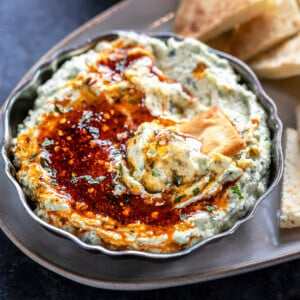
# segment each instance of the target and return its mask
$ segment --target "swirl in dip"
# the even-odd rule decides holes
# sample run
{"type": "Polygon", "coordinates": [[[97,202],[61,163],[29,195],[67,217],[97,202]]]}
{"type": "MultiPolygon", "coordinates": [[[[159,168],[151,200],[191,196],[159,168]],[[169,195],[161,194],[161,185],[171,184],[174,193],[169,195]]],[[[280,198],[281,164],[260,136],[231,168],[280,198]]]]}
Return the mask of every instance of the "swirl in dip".
{"type": "Polygon", "coordinates": [[[270,160],[270,141],[265,112],[252,92],[242,85],[227,61],[212,54],[206,46],[192,38],[178,41],[171,38],[166,42],[143,35],[132,33],[123,33],[114,42],[102,41],[93,49],[66,62],[48,81],[38,88],[38,95],[34,107],[19,128],[13,147],[14,161],[18,169],[17,176],[25,191],[36,204],[35,213],[44,220],[77,236],[87,243],[99,245],[115,250],[132,249],[150,252],[169,253],[179,251],[229,228],[252,208],[259,196],[266,190],[270,160]]]}

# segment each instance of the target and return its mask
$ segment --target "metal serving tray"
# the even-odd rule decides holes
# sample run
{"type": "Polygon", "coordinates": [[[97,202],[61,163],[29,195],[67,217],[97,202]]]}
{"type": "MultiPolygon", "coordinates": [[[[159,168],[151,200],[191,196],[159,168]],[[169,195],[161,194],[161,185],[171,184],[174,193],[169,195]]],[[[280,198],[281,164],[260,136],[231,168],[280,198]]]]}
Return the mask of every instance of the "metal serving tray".
{"type": "MultiPolygon", "coordinates": [[[[93,251],[87,251],[72,241],[56,235],[42,227],[27,214],[16,194],[15,187],[12,183],[4,174],[3,161],[1,158],[0,188],[2,196],[0,202],[0,226],[10,239],[27,255],[44,266],[64,276],[82,283],[94,286],[115,289],[147,289],[179,285],[212,279],[251,270],[291,259],[300,256],[300,230],[279,230],[278,210],[279,206],[279,186],[276,187],[260,206],[253,219],[242,225],[236,233],[213,244],[207,245],[182,258],[164,260],[152,260],[130,256],[124,257],[112,257],[93,251]]],[[[129,29],[155,31],[170,31],[173,17],[179,1],[171,0],[160,1],[156,0],[128,0],[123,2],[97,17],[75,31],[46,54],[37,64],[40,64],[51,58],[56,51],[62,48],[74,46],[97,36],[102,32],[117,29],[129,29]]],[[[277,103],[280,115],[285,125],[294,127],[294,109],[300,90],[300,78],[294,78],[290,80],[274,81],[267,81],[263,83],[268,92],[277,103]]],[[[19,88],[33,73],[35,66],[25,76],[18,86],[19,88]]]]}

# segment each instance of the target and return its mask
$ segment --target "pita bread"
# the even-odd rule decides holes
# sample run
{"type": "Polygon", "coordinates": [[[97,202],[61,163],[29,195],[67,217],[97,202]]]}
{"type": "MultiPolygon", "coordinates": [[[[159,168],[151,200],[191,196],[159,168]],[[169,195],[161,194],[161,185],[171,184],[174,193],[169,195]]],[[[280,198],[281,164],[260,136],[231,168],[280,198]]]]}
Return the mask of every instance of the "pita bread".
{"type": "Polygon", "coordinates": [[[291,76],[300,75],[300,33],[289,40],[283,43],[271,50],[266,52],[259,56],[255,59],[249,62],[250,65],[256,73],[260,78],[269,78],[271,79],[291,77],[291,76]]]}
{"type": "Polygon", "coordinates": [[[174,26],[174,32],[179,35],[186,37],[193,37],[204,41],[209,40],[243,22],[245,22],[262,13],[266,10],[273,8],[275,4],[275,0],[195,0],[182,0],[176,15],[174,26]]]}
{"type": "Polygon", "coordinates": [[[298,135],[298,139],[300,142],[300,104],[298,104],[296,108],[296,122],[298,135]]]}
{"type": "Polygon", "coordinates": [[[275,45],[290,37],[300,31],[300,13],[297,0],[282,0],[280,4],[276,8],[265,13],[239,26],[233,35],[228,46],[228,52],[235,56],[236,56],[243,60],[247,60],[264,51],[269,49],[275,45]]]}
{"type": "Polygon", "coordinates": [[[282,190],[281,206],[280,227],[283,228],[289,228],[296,227],[300,226],[300,153],[297,130],[288,128],[286,130],[286,149],[284,165],[284,172],[282,190]]]}
{"type": "Polygon", "coordinates": [[[202,141],[202,152],[205,154],[215,153],[219,153],[227,156],[231,156],[235,154],[244,148],[245,148],[245,144],[239,135],[238,131],[236,129],[232,124],[228,118],[218,106],[214,106],[202,114],[198,116],[192,120],[188,122],[181,124],[180,128],[181,132],[186,133],[202,141]]]}
{"type": "Polygon", "coordinates": [[[222,51],[226,51],[228,46],[228,44],[232,36],[233,32],[233,30],[229,30],[214,38],[206,42],[209,46],[215,49],[222,51]]]}

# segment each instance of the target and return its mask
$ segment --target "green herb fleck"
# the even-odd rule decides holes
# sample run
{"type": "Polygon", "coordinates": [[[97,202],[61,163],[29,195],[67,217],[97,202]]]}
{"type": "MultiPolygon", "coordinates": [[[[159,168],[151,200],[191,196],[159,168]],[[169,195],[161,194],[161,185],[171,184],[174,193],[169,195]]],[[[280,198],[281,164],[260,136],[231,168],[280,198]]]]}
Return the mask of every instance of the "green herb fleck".
{"type": "Polygon", "coordinates": [[[169,102],[169,106],[170,112],[175,112],[175,108],[176,108],[174,103],[171,99],[169,102]]]}
{"type": "Polygon", "coordinates": [[[152,174],[153,177],[160,177],[160,173],[157,169],[153,169],[151,174],[152,174]]]}
{"type": "Polygon", "coordinates": [[[84,179],[90,184],[97,184],[103,181],[106,177],[104,176],[100,176],[96,178],[91,177],[93,176],[87,175],[83,175],[78,177],[74,176],[73,176],[71,180],[69,181],[73,184],[77,183],[79,179],[84,179]]]}
{"type": "Polygon", "coordinates": [[[43,157],[40,157],[40,163],[43,168],[47,169],[49,166],[47,159],[43,157]]]}
{"type": "Polygon", "coordinates": [[[149,150],[148,153],[149,156],[154,156],[156,154],[156,150],[149,150]]]}
{"type": "Polygon", "coordinates": [[[183,195],[179,196],[177,192],[176,192],[174,196],[174,204],[175,204],[181,201],[182,198],[186,197],[186,195],[183,195]]]}
{"type": "Polygon", "coordinates": [[[169,57],[171,57],[175,55],[176,54],[176,50],[175,49],[171,49],[168,54],[169,57]]]}
{"type": "Polygon", "coordinates": [[[41,152],[39,150],[38,152],[34,154],[31,156],[29,161],[32,162],[36,159],[37,155],[41,152]]]}
{"type": "Polygon", "coordinates": [[[243,199],[244,198],[240,190],[237,186],[231,186],[231,190],[234,191],[232,192],[238,195],[239,199],[243,199]]]}
{"type": "Polygon", "coordinates": [[[183,220],[187,218],[187,216],[188,215],[179,213],[179,216],[181,220],[183,220]]]}
{"type": "Polygon", "coordinates": [[[199,194],[200,190],[199,188],[195,188],[193,191],[193,195],[195,196],[199,194]]]}
{"type": "Polygon", "coordinates": [[[192,78],[188,77],[186,78],[186,82],[188,85],[192,84],[192,80],[193,82],[192,78]]]}
{"type": "Polygon", "coordinates": [[[56,104],[55,105],[55,112],[60,113],[58,114],[63,114],[63,111],[60,105],[56,104]]]}
{"type": "Polygon", "coordinates": [[[55,179],[53,178],[51,178],[50,183],[51,186],[57,186],[58,185],[55,179]]]}
{"type": "Polygon", "coordinates": [[[151,170],[154,166],[154,162],[155,164],[154,159],[150,164],[150,165],[151,170]]]}
{"type": "Polygon", "coordinates": [[[122,61],[118,61],[116,64],[116,70],[120,72],[120,73],[124,73],[126,62],[126,60],[120,60],[122,61]]]}
{"type": "Polygon", "coordinates": [[[73,185],[74,184],[78,182],[78,178],[75,176],[74,175],[70,181],[73,185]]]}
{"type": "Polygon", "coordinates": [[[174,170],[172,170],[172,176],[173,182],[176,186],[180,186],[181,185],[183,180],[183,176],[181,175],[177,175],[176,171],[174,170]]]}
{"type": "Polygon", "coordinates": [[[203,207],[208,211],[211,212],[215,210],[216,208],[216,206],[207,206],[203,207]]]}
{"type": "Polygon", "coordinates": [[[73,108],[74,107],[70,106],[65,109],[67,113],[68,112],[69,112],[73,110],[73,108]]]}
{"type": "Polygon", "coordinates": [[[43,147],[46,147],[54,144],[54,141],[52,140],[50,140],[46,138],[42,144],[43,147]]]}

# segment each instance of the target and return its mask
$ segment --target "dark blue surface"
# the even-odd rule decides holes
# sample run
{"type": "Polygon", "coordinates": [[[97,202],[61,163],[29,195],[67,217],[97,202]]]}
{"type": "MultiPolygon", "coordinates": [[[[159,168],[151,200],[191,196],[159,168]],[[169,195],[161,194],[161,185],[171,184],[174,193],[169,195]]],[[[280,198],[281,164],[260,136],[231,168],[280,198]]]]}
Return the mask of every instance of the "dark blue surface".
{"type": "MultiPolygon", "coordinates": [[[[78,284],[57,275],[41,267],[29,259],[22,253],[6,238],[0,230],[0,299],[121,299],[246,299],[300,299],[300,261],[298,260],[247,274],[200,284],[168,289],[140,292],[123,292],[95,289],[78,284]]],[[[0,99],[2,103],[11,90],[34,63],[40,57],[49,49],[61,39],[80,25],[113,4],[117,3],[117,0],[26,0],[0,0],[0,72],[1,76],[0,83],[0,99]]],[[[222,255],[222,248],[219,253],[222,255]]]]}

